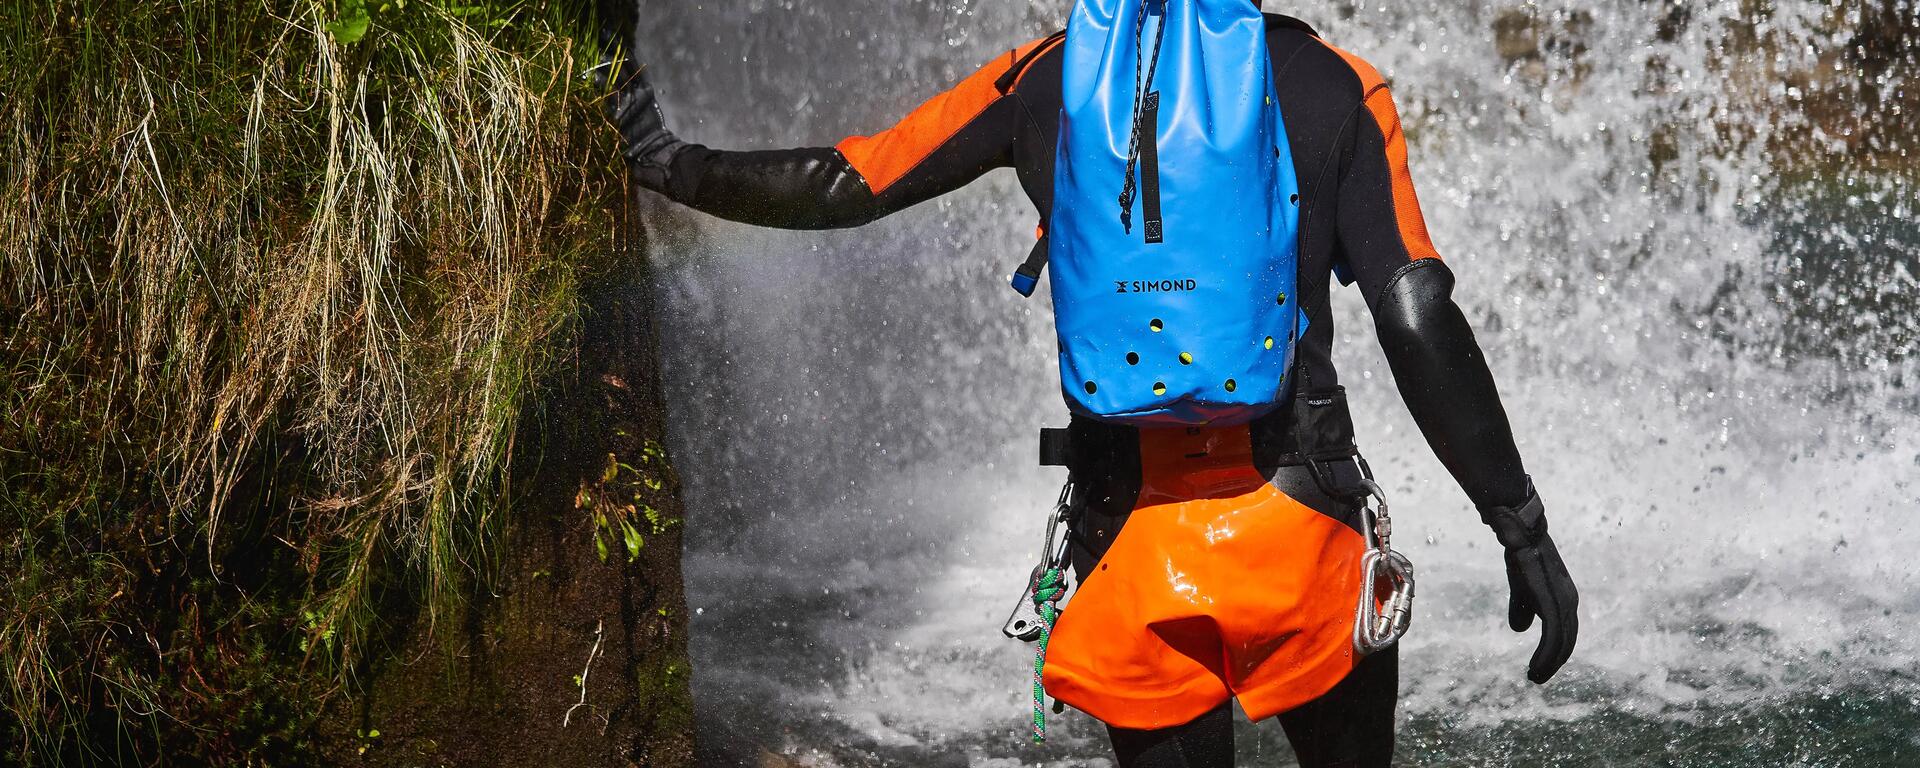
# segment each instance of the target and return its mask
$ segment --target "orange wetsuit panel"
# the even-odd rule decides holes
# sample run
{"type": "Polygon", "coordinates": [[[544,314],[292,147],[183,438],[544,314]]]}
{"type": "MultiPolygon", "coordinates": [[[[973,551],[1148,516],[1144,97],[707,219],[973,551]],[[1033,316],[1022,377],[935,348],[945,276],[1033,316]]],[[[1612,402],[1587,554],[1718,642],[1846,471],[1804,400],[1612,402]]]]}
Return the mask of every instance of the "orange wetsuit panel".
{"type": "Polygon", "coordinates": [[[1112,726],[1154,730],[1186,723],[1236,696],[1251,719],[1265,719],[1319,697],[1350,673],[1355,660],[1352,632],[1363,544],[1358,532],[1278,491],[1254,468],[1247,427],[1141,430],[1142,486],[1136,507],[1108,551],[1070,600],[1050,640],[1043,679],[1048,693],[1112,726]]]}
{"type": "Polygon", "coordinates": [[[1031,42],[998,57],[951,89],[928,100],[893,127],[872,136],[852,136],[841,141],[836,148],[865,181],[875,195],[882,193],[923,162],[970,122],[1005,95],[998,88],[998,80],[1025,57],[1043,44],[1058,44],[1045,39],[1031,42]]]}
{"type": "Polygon", "coordinates": [[[1412,180],[1402,126],[1393,98],[1383,78],[1375,68],[1359,57],[1333,46],[1328,46],[1345,60],[1361,80],[1364,102],[1383,136],[1392,182],[1393,205],[1401,239],[1411,259],[1440,258],[1426,227],[1412,180]]]}

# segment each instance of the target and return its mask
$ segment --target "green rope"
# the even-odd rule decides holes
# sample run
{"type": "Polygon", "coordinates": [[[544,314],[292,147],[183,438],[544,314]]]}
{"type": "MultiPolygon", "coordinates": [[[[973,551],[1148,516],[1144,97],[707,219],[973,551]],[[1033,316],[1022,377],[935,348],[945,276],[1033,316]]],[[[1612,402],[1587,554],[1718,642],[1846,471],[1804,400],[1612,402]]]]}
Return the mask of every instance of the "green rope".
{"type": "Polygon", "coordinates": [[[1046,652],[1049,640],[1060,611],[1055,604],[1065,592],[1065,577],[1060,568],[1050,568],[1042,576],[1036,585],[1032,597],[1043,620],[1040,637],[1037,644],[1034,665],[1033,688],[1034,703],[1032,737],[1035,744],[1043,743],[1046,737],[1045,698],[1043,679],[1046,652]]]}

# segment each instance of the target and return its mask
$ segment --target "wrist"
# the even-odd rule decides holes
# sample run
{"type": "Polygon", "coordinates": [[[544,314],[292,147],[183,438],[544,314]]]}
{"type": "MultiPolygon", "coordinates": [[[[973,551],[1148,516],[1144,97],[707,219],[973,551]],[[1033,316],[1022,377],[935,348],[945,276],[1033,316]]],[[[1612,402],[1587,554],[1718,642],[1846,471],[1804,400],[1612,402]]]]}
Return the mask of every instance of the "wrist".
{"type": "Polygon", "coordinates": [[[1478,508],[1482,521],[1491,528],[1502,545],[1509,550],[1534,546],[1547,537],[1548,526],[1544,513],[1544,505],[1528,480],[1525,500],[1513,506],[1483,505],[1478,508]]]}
{"type": "Polygon", "coordinates": [[[672,181],[674,160],[685,150],[692,146],[663,130],[643,143],[630,145],[624,153],[634,177],[642,186],[655,191],[666,192],[672,181]]]}

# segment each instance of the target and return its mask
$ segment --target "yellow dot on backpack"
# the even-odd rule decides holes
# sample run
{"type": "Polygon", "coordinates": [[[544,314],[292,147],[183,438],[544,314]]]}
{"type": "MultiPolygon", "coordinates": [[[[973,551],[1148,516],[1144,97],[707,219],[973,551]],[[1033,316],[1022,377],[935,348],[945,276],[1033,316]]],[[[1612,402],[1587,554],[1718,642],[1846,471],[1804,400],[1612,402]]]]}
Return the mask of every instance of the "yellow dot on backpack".
{"type": "Polygon", "coordinates": [[[1180,362],[1184,365],[1191,365],[1193,362],[1193,357],[1191,353],[1183,352],[1179,356],[1180,362]]]}

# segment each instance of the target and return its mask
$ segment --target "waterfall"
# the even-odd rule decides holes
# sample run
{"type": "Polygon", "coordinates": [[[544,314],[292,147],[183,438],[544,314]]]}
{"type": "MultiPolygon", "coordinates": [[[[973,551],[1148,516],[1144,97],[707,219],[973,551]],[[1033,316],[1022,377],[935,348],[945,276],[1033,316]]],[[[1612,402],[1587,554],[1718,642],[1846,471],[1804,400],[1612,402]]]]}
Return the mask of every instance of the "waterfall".
{"type": "MultiPolygon", "coordinates": [[[[1358,292],[1335,292],[1336,360],[1354,403],[1360,445],[1395,500],[1396,542],[1421,568],[1416,620],[1403,646],[1400,754],[1405,765],[1880,764],[1920,759],[1912,728],[1920,714],[1920,570],[1912,566],[1920,445],[1916,193],[1920,64],[1910,0],[1447,3],[1422,0],[1285,7],[1379,67],[1394,85],[1432,238],[1450,264],[1583,600],[1580,651],[1548,687],[1523,680],[1533,638],[1508,632],[1499,548],[1416,432],[1392,385],[1358,292]]],[[[1097,764],[1106,744],[1097,723],[1070,714],[1042,748],[1023,740],[1030,649],[998,634],[1038,550],[1043,516],[1064,471],[1033,466],[1035,429],[1064,422],[1046,297],[1022,301],[1004,282],[1029,245],[1036,215],[1007,171],[858,231],[785,234],[732,225],[660,203],[650,204],[676,457],[685,479],[696,696],[709,760],[746,764],[994,766],[1097,764]]],[[[661,3],[640,34],[672,128],[690,140],[735,150],[823,144],[878,130],[998,54],[1058,28],[1065,1],[661,3]]],[[[1292,759],[1276,726],[1242,729],[1243,764],[1276,765],[1292,759]]]]}

